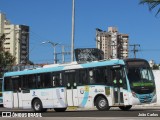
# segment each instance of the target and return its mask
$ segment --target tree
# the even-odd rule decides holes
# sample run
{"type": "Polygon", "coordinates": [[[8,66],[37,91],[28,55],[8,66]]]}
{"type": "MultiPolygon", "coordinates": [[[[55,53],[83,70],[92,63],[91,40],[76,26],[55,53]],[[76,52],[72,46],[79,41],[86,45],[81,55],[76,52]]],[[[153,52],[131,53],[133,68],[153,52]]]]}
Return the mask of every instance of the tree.
{"type": "Polygon", "coordinates": [[[11,70],[12,67],[15,61],[15,57],[12,56],[9,52],[5,51],[4,50],[3,48],[4,36],[0,36],[0,77],[2,77],[4,72],[11,70]]]}
{"type": "Polygon", "coordinates": [[[3,73],[7,71],[10,71],[15,61],[15,58],[8,52],[3,51],[3,53],[1,50],[0,55],[0,77],[2,77],[3,73]]]}
{"type": "Polygon", "coordinates": [[[160,12],[160,8],[157,8],[159,6],[160,4],[160,0],[140,0],[140,4],[147,4],[149,8],[149,11],[151,11],[156,8],[159,9],[157,10],[156,17],[160,12]]]}
{"type": "Polygon", "coordinates": [[[152,68],[154,70],[158,70],[159,69],[159,65],[154,64],[152,68]]]}

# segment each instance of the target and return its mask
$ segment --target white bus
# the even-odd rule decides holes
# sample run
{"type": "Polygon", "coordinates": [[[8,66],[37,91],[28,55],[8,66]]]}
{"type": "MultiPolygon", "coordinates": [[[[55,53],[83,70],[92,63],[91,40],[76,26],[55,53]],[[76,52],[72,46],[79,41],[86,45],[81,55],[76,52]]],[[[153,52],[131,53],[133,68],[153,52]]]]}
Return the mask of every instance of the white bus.
{"type": "Polygon", "coordinates": [[[123,110],[128,110],[133,106],[131,105],[146,104],[156,102],[156,95],[154,77],[151,69],[147,61],[142,59],[128,59],[124,60],[118,59],[113,60],[95,61],[81,64],[77,64],[76,62],[70,64],[52,65],[37,69],[20,71],[14,72],[8,72],[4,74],[3,88],[4,86],[3,97],[4,107],[9,108],[21,108],[25,109],[32,108],[36,112],[43,112],[52,107],[55,111],[59,112],[66,111],[67,107],[72,106],[84,108],[93,108],[96,106],[97,109],[101,111],[108,110],[112,107],[118,107],[123,110]]]}

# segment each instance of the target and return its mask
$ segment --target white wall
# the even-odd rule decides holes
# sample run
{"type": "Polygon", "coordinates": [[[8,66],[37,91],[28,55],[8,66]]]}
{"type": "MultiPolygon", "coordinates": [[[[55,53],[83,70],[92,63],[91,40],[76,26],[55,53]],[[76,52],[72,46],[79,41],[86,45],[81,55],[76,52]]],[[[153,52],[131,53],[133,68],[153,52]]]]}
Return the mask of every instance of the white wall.
{"type": "Polygon", "coordinates": [[[153,75],[154,73],[156,87],[157,99],[157,105],[160,105],[160,70],[153,70],[153,75]]]}

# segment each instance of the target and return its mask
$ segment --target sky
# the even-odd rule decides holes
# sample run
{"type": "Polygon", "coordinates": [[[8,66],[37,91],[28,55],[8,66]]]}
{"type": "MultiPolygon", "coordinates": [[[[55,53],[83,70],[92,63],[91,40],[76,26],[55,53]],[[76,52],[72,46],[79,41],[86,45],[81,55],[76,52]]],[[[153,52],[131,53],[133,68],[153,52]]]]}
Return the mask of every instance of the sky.
{"type": "MultiPolygon", "coordinates": [[[[96,28],[99,28],[105,31],[111,26],[118,28],[119,33],[124,33],[129,35],[129,44],[140,44],[140,47],[136,47],[140,50],[137,54],[137,58],[143,58],[149,60],[154,60],[158,65],[160,62],[160,16],[155,17],[155,11],[150,12],[147,5],[139,5],[139,0],[75,0],[75,48],[96,48],[96,42],[95,40],[96,36],[96,28]]],[[[19,24],[26,25],[30,27],[30,60],[36,63],[53,63],[53,47],[49,44],[41,44],[45,41],[50,41],[61,44],[65,45],[66,52],[70,50],[69,46],[71,46],[72,15],[72,0],[0,0],[0,11],[6,14],[6,18],[14,24],[19,24]]],[[[56,50],[59,54],[61,51],[61,47],[60,45],[56,47],[56,50]]],[[[66,57],[66,61],[69,61],[70,56],[68,54],[66,57]]],[[[129,57],[134,57],[133,53],[129,52],[129,57]]],[[[58,55],[59,60],[61,60],[61,54],[58,55]]],[[[133,49],[131,46],[129,50],[133,49]]]]}

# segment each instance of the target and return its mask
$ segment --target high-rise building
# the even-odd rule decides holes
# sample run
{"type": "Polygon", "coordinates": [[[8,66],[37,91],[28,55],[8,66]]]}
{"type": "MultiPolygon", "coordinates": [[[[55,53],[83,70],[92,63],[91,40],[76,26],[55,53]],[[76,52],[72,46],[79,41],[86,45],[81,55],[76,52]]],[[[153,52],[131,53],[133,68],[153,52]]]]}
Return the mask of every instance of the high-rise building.
{"type": "Polygon", "coordinates": [[[108,27],[108,32],[105,31],[101,31],[103,30],[97,28],[96,31],[96,47],[104,52],[104,58],[107,59],[114,59],[118,58],[121,59],[128,58],[128,38],[129,38],[128,34],[125,34],[119,33],[117,28],[115,27],[108,27]]]}
{"type": "Polygon", "coordinates": [[[0,36],[4,35],[3,48],[4,50],[10,52],[12,56],[14,56],[16,59],[15,63],[16,65],[19,64],[26,64],[29,60],[29,26],[21,25],[19,25],[11,24],[9,20],[6,19],[6,15],[4,13],[0,13],[0,36]]]}

